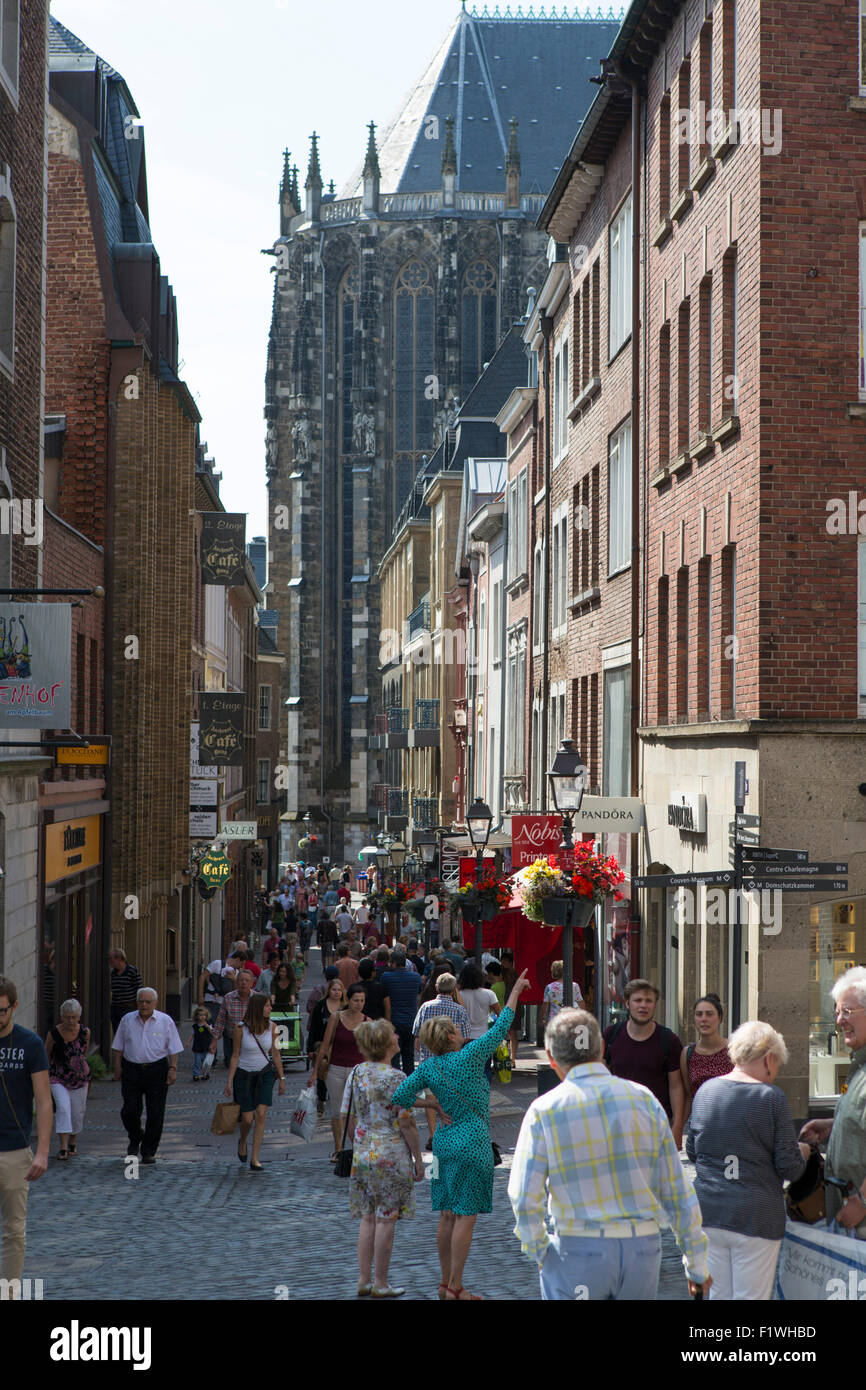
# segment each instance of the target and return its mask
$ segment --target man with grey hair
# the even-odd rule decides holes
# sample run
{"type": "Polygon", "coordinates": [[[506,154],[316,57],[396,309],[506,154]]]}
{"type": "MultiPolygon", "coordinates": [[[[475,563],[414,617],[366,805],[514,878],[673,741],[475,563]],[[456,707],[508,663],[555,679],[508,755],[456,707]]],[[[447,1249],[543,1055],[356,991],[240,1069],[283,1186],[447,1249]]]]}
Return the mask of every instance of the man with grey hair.
{"type": "Polygon", "coordinates": [[[538,1262],[543,1300],[654,1300],[657,1294],[661,1256],[660,1217],[667,1216],[682,1252],[690,1293],[708,1290],[707,1247],[698,1203],[684,1175],[664,1108],[646,1087],[610,1074],[602,1062],[603,1042],[596,1018],[583,1010],[563,1009],[547,1027],[545,1038],[548,1059],[562,1083],[532,1103],[521,1126],[508,1187],[523,1252],[538,1262]],[[549,1236],[545,1216],[552,1220],[555,1232],[549,1236]]]}
{"type": "Polygon", "coordinates": [[[177,1078],[177,1059],[184,1046],[171,1016],[156,1009],[158,996],[155,990],[144,986],[137,993],[137,1011],[128,1013],[121,1019],[112,1044],[115,1080],[121,1080],[123,1102],[121,1119],[129,1139],[127,1155],[138,1155],[140,1149],[142,1164],[153,1164],[163,1128],[167,1091],[177,1078]],[[142,1133],[142,1104],[146,1104],[146,1123],[142,1133]]]}
{"type": "Polygon", "coordinates": [[[866,968],[858,966],[848,970],[836,980],[831,993],[834,1002],[837,1025],[852,1055],[846,1092],[838,1100],[833,1118],[808,1122],[800,1132],[800,1139],[817,1148],[819,1144],[827,1143],[825,1175],[848,1185],[846,1191],[830,1182],[825,1187],[828,1224],[834,1220],[842,1230],[835,1232],[866,1241],[866,968]]]}

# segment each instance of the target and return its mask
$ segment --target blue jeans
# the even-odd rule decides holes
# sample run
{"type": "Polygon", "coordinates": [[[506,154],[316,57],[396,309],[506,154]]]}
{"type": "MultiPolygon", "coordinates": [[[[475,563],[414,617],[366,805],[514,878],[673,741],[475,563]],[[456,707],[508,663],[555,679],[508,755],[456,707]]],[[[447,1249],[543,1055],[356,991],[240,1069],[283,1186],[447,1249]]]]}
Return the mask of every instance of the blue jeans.
{"type": "Polygon", "coordinates": [[[196,1078],[201,1076],[203,1067],[204,1057],[208,1054],[199,1052],[193,1052],[193,1076],[196,1078]]]}
{"type": "Polygon", "coordinates": [[[554,1236],[540,1269],[541,1298],[547,1301],[602,1300],[653,1301],[657,1298],[661,1256],[661,1236],[656,1234],[627,1238],[564,1237],[554,1236]]]}

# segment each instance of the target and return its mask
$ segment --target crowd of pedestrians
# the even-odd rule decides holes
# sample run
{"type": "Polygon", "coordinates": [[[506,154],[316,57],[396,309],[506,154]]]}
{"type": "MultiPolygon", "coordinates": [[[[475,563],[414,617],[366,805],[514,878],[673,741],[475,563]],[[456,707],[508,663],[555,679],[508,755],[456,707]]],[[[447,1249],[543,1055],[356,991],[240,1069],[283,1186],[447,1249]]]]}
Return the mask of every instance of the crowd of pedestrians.
{"type": "MultiPolygon", "coordinates": [[[[852,1055],[848,1083],[832,1119],[809,1121],[798,1135],[778,1075],[789,1059],[784,1037],[767,1023],[747,1021],[726,1037],[721,999],[712,992],[695,1001],[693,1038],[685,1043],[655,1018],[660,992],[649,979],[634,979],[624,988],[625,1016],[602,1031],[573,984],[575,1007],[563,1007],[563,964],[554,961],[542,1006],[545,1052],[559,1083],[531,1103],[522,1122],[507,1186],[521,1249],[537,1266],[542,1299],[654,1299],[659,1285],[662,1227],[669,1224],[680,1248],[690,1293],[715,1300],[764,1301],[772,1297],[785,1223],[784,1185],[799,1180],[824,1146],[828,1222],[835,1233],[866,1241],[866,968],[850,968],[833,987],[837,1024],[852,1055]],[[693,1184],[682,1169],[681,1148],[696,1170],[693,1184]]],[[[378,926],[366,900],[352,910],[350,871],[317,874],[301,866],[263,903],[261,965],[243,938],[202,969],[189,1038],[193,1083],[211,1077],[222,1042],[226,1097],[239,1108],[238,1160],[257,1173],[273,1093],[286,1094],[285,1057],[276,1018],[296,1017],[313,934],[322,952],[323,980],[307,997],[306,1060],[319,1116],[330,1115],[332,1162],[351,1147],[348,1211],[358,1222],[358,1295],[392,1299],[406,1292],[388,1281],[397,1223],[416,1214],[416,1186],[425,1176],[424,1146],[433,1155],[429,1186],[443,1301],[476,1301],[463,1282],[477,1218],[491,1211],[498,1150],[490,1131],[490,1075],[493,1056],[516,1051],[527,972],[517,975],[512,951],[486,952],[480,968],[449,938],[430,950],[407,932],[395,938],[378,926]],[[427,1134],[423,1145],[414,1114],[425,1111],[427,1134]]],[[[0,978],[0,1200],[3,1278],[19,1279],[23,1268],[28,1185],[46,1172],[53,1118],[60,1161],[76,1156],[90,1086],[90,1034],[77,999],[66,1000],[44,1040],[13,1023],[18,995],[13,981],[0,978]],[[30,1146],[35,1108],[36,1152],[30,1146]]],[[[121,950],[109,956],[114,1066],[129,1157],[154,1164],[183,1043],[175,1024],[121,950]]]]}

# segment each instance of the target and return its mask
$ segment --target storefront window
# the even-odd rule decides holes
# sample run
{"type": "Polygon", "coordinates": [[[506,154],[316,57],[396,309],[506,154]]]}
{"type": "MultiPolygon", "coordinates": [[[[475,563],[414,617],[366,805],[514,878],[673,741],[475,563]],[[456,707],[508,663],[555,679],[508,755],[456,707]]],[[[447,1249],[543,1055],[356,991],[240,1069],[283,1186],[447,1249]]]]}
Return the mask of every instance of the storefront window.
{"type": "Polygon", "coordinates": [[[836,980],[850,967],[866,963],[866,897],[817,905],[811,909],[809,1010],[810,1021],[810,1097],[836,1097],[846,1089],[850,1055],[836,1030],[835,1009],[830,992],[836,980]]]}

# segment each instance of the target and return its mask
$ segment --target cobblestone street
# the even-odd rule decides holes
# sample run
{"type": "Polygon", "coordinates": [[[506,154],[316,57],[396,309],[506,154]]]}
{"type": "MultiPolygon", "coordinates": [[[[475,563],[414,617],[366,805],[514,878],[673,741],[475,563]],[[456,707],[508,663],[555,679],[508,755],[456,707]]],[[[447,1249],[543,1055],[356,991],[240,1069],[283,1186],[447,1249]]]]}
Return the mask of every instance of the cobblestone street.
{"type": "MultiPolygon", "coordinates": [[[[266,1171],[254,1175],[236,1159],[236,1137],[210,1135],[210,1121],[227,1075],[221,1064],[210,1082],[191,1084],[191,1053],[181,1057],[179,1081],[169,1094],[165,1127],[155,1167],[139,1166],[137,1177],[125,1177],[126,1137],[119,1120],[120,1085],[112,1082],[93,1083],[78,1156],[62,1164],[52,1157],[47,1174],[30,1191],[25,1277],[43,1279],[45,1299],[90,1298],[155,1299],[343,1299],[355,1296],[357,1226],[348,1213],[347,1183],[335,1179],[328,1158],[332,1141],[327,1117],[320,1120],[315,1140],[308,1145],[288,1132],[293,1102],[306,1081],[302,1063],[287,1068],[287,1095],[272,1106],[262,1156],[266,1171]]],[[[466,1274],[466,1286],[490,1299],[539,1300],[538,1279],[512,1234],[513,1219],[506,1192],[510,1159],[524,1111],[537,1092],[534,1050],[528,1048],[510,1085],[494,1085],[491,1104],[492,1132],[503,1150],[503,1165],[495,1171],[493,1213],[478,1220],[466,1274]]],[[[436,1299],[439,1276],[428,1184],[417,1185],[417,1218],[399,1224],[391,1268],[391,1283],[406,1285],[408,1299],[436,1299]]],[[[661,1299],[688,1298],[680,1258],[669,1230],[664,1236],[661,1299]]],[[[306,979],[314,984],[319,974],[317,951],[306,979]]],[[[426,1133],[423,1116],[419,1125],[423,1143],[426,1133]]]]}

